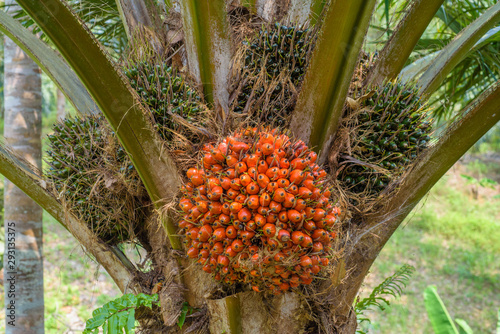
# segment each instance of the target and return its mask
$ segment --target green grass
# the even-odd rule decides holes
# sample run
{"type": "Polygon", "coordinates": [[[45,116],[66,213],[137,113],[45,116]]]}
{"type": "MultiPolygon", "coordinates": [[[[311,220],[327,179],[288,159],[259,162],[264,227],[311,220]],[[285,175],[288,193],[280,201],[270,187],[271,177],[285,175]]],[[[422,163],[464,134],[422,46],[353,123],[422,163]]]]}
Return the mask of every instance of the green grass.
{"type": "Polygon", "coordinates": [[[423,292],[427,285],[434,284],[453,318],[461,318],[467,321],[476,333],[492,333],[496,327],[497,314],[500,304],[500,199],[494,199],[495,194],[500,193],[500,186],[493,190],[480,187],[477,200],[471,194],[471,188],[459,174],[464,173],[471,173],[471,169],[451,172],[434,187],[421,207],[404,223],[387,244],[376,261],[362,293],[363,297],[370,293],[371,289],[393,273],[404,263],[412,264],[417,269],[402,297],[392,301],[390,306],[384,312],[374,311],[369,314],[372,321],[368,333],[432,333],[423,302],[423,292]]]}
{"type": "Polygon", "coordinates": [[[45,263],[44,274],[50,276],[45,278],[45,304],[46,333],[61,333],[68,329],[68,323],[77,323],[81,327],[83,322],[91,317],[91,312],[96,308],[120,295],[118,289],[104,270],[89,258],[70,234],[48,214],[44,214],[44,250],[51,249],[51,252],[45,252],[46,259],[45,263]],[[50,263],[51,269],[46,265],[50,263]]]}
{"type": "MultiPolygon", "coordinates": [[[[467,164],[467,170],[469,174],[477,179],[485,178],[485,177],[493,180],[500,183],[500,164],[498,160],[487,159],[483,159],[481,155],[471,155],[478,159],[472,161],[467,164]]],[[[500,153],[496,155],[500,158],[500,153]]]]}

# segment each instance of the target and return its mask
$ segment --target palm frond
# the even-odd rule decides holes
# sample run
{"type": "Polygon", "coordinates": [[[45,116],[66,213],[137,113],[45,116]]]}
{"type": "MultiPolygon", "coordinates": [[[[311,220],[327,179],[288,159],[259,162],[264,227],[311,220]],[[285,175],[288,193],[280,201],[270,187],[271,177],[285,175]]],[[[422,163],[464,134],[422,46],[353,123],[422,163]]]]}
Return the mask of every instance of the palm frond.
{"type": "MultiPolygon", "coordinates": [[[[127,44],[127,39],[124,26],[121,20],[115,0],[66,0],[69,6],[88,26],[99,41],[116,55],[118,55],[123,51],[127,44]]],[[[22,8],[16,7],[10,10],[11,4],[3,6],[8,10],[14,18],[18,20],[27,28],[31,29],[35,34],[39,34],[44,41],[48,41],[41,30],[26,12],[22,8]]]]}
{"type": "Polygon", "coordinates": [[[83,114],[90,113],[100,113],[98,108],[81,81],[65,60],[63,59],[48,45],[26,30],[20,23],[4,12],[0,10],[0,30],[22,48],[38,65],[59,88],[65,95],[78,112],[83,114]]]}
{"type": "Polygon", "coordinates": [[[374,47],[378,49],[382,48],[387,43],[388,39],[396,27],[399,21],[404,15],[411,1],[412,0],[397,1],[395,0],[379,1],[375,8],[370,26],[368,32],[370,48],[374,47]]]}
{"type": "Polygon", "coordinates": [[[103,45],[119,54],[127,45],[127,38],[124,26],[121,20],[115,0],[67,0],[70,6],[91,29],[95,36],[103,45]]]}
{"type": "MultiPolygon", "coordinates": [[[[458,110],[460,110],[477,96],[482,93],[497,80],[500,74],[500,26],[492,29],[477,43],[473,49],[456,67],[447,77],[431,97],[429,103],[434,109],[434,114],[437,119],[449,118],[458,110]]],[[[434,20],[435,28],[420,40],[410,61],[414,61],[419,57],[437,51],[447,44],[459,33],[482,14],[497,1],[489,0],[453,1],[447,0],[438,11],[434,20]]]]}
{"type": "MultiPolygon", "coordinates": [[[[483,92],[494,82],[498,79],[500,72],[500,25],[489,31],[447,77],[431,97],[429,102],[433,108],[434,115],[438,119],[449,118],[458,110],[460,110],[476,96],[483,92]]],[[[478,0],[456,1],[446,0],[440,8],[424,34],[415,47],[402,72],[406,72],[420,63],[428,63],[419,60],[433,59],[439,50],[448,44],[466,27],[486,11],[490,7],[497,2],[493,0],[478,0]]],[[[381,1],[374,16],[370,29],[369,38],[366,49],[380,49],[387,41],[385,31],[392,31],[405,12],[410,1],[389,1],[389,12],[391,16],[389,25],[386,24],[385,11],[386,6],[385,2],[381,1]]]]}
{"type": "Polygon", "coordinates": [[[433,94],[429,102],[434,108],[434,114],[438,120],[452,116],[457,110],[461,110],[464,106],[471,102],[474,98],[482,93],[495,82],[500,78],[500,43],[496,42],[488,45],[473,53],[461,62],[458,65],[446,78],[439,89],[433,94]]]}

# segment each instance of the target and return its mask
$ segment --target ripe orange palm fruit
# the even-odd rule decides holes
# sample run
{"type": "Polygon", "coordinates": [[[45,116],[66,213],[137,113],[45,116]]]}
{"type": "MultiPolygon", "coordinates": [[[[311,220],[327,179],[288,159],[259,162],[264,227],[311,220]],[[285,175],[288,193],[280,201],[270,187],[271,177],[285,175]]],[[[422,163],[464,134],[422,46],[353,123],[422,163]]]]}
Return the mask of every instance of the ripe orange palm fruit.
{"type": "Polygon", "coordinates": [[[230,284],[245,283],[255,291],[263,291],[276,294],[311,283],[327,264],[340,210],[331,203],[331,194],[326,177],[327,173],[316,164],[317,155],[300,140],[296,141],[275,129],[246,128],[219,142],[205,145],[202,158],[197,168],[187,170],[187,182],[182,189],[183,196],[178,204],[184,215],[179,226],[182,234],[186,235],[185,242],[188,256],[200,264],[203,270],[213,275],[214,279],[230,284]]]}

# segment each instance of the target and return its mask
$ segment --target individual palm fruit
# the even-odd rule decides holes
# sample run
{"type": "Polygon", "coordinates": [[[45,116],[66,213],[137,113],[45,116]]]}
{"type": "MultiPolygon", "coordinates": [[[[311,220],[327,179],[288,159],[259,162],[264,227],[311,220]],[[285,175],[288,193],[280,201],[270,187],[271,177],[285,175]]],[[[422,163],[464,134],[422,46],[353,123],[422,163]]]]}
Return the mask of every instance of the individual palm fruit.
{"type": "Polygon", "coordinates": [[[314,35],[309,29],[298,26],[286,26],[276,22],[274,25],[262,28],[253,40],[244,41],[236,62],[239,68],[232,81],[237,93],[232,103],[232,110],[237,114],[250,113],[252,121],[256,123],[264,123],[274,126],[286,126],[290,115],[294,108],[297,93],[308,63],[308,54],[313,45],[314,35]]]}
{"type": "Polygon", "coordinates": [[[431,130],[431,126],[428,120],[428,106],[420,101],[420,96],[415,88],[394,81],[387,83],[361,99],[358,110],[353,111],[344,123],[344,127],[351,131],[349,137],[349,150],[339,153],[339,177],[351,192],[358,193],[367,192],[372,195],[377,194],[384,189],[393,178],[401,174],[405,167],[416,159],[419,153],[429,145],[431,130]]]}
{"type": "Polygon", "coordinates": [[[149,200],[141,181],[124,149],[120,145],[102,116],[85,116],[65,119],[55,124],[53,128],[54,133],[48,136],[49,146],[47,163],[49,167],[45,174],[52,180],[56,191],[64,202],[68,203],[76,216],[85,221],[94,233],[104,241],[111,244],[115,244],[133,238],[135,226],[139,226],[141,222],[145,220],[146,205],[149,200]]]}
{"type": "Polygon", "coordinates": [[[337,222],[340,210],[332,204],[326,172],[315,163],[317,156],[301,141],[295,141],[276,130],[258,130],[254,128],[247,128],[217,143],[205,145],[203,157],[198,166],[187,171],[188,181],[182,189],[182,197],[179,203],[184,218],[178,224],[184,237],[188,256],[196,260],[206,272],[211,273],[215,279],[230,284],[238,283],[247,284],[257,291],[265,291],[277,294],[310,283],[328,263],[332,248],[332,242],[336,236],[337,222]]]}
{"type": "MultiPolygon", "coordinates": [[[[162,138],[168,141],[172,139],[172,131],[183,133],[186,128],[182,124],[182,119],[190,123],[196,122],[202,107],[201,99],[199,95],[175,69],[164,64],[157,64],[146,62],[131,63],[124,71],[132,86],[152,112],[155,122],[155,126],[162,138]]],[[[187,135],[188,139],[193,140],[196,137],[187,135]]]]}

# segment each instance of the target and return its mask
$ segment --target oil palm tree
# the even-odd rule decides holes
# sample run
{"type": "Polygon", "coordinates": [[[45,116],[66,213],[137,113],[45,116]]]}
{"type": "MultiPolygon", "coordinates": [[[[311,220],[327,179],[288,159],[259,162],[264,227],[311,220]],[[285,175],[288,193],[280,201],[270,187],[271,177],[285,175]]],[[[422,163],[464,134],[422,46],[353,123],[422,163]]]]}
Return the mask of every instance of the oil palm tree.
{"type": "MultiPolygon", "coordinates": [[[[136,315],[144,328],[177,333],[176,322],[184,304],[197,310],[184,325],[192,330],[219,332],[296,333],[300,332],[353,333],[357,325],[353,305],[360,287],[374,260],[397,227],[448,169],[499,120],[500,89],[496,82],[465,107],[449,127],[430,141],[426,132],[429,126],[420,116],[427,100],[486,32],[495,27],[500,17],[500,4],[491,5],[434,57],[433,63],[410,84],[403,85],[397,78],[427,26],[441,5],[441,1],[415,0],[410,5],[377,58],[360,53],[376,1],[235,1],[180,1],[180,12],[158,10],[152,1],[117,1],[132,44],[131,54],[139,57],[140,63],[123,61],[127,70],[122,71],[62,0],[17,0],[65,59],[29,34],[6,14],[0,14],[1,29],[25,49],[60,87],[76,109],[85,114],[91,111],[103,114],[109,124],[110,138],[117,137],[127,156],[121,155],[124,170],[133,170],[131,180],[140,181],[148,195],[137,202],[148,203],[156,210],[142,210],[147,219],[129,229],[148,253],[149,265],[135,264],[112,243],[97,232],[77,208],[90,199],[65,197],[67,182],[57,194],[48,190],[67,174],[86,179],[68,163],[55,178],[47,179],[5,148],[0,157],[0,171],[61,222],[106,270],[123,292],[158,292],[162,307],[136,315]],[[284,144],[297,160],[291,164],[296,179],[285,188],[292,193],[293,182],[303,186],[302,171],[314,180],[330,175],[333,190],[319,189],[320,197],[336,199],[342,213],[336,220],[308,219],[306,212],[285,216],[290,225],[276,225],[283,234],[305,228],[302,239],[321,229],[319,224],[334,224],[337,235],[318,235],[321,245],[298,244],[282,250],[301,259],[300,265],[273,269],[282,271],[276,282],[269,283],[257,269],[269,269],[268,263],[259,261],[259,247],[271,246],[272,226],[255,230],[261,238],[246,244],[256,246],[255,272],[243,275],[255,284],[253,291],[244,279],[233,285],[217,282],[224,269],[241,271],[237,261],[222,257],[204,271],[187,257],[204,258],[194,244],[199,242],[196,214],[179,222],[176,196],[184,183],[183,197],[192,196],[189,188],[207,182],[199,170],[214,166],[211,154],[221,147],[220,139],[231,133],[225,153],[242,166],[234,152],[244,152],[256,133],[267,139],[285,130],[264,130],[278,122],[291,130],[285,134],[299,140],[294,149],[284,144]],[[175,88],[190,83],[189,98],[199,95],[208,107],[185,107],[202,111],[202,120],[176,115],[179,101],[169,100],[163,110],[160,101],[146,94],[152,83],[172,83],[175,88]],[[166,28],[181,16],[183,25],[182,48],[165,49],[166,28]],[[322,272],[312,279],[310,257],[328,258],[330,263],[321,262],[322,272]],[[293,26],[273,23],[290,18],[315,22],[314,26],[293,26]],[[247,71],[256,62],[263,81],[252,81],[247,71]],[[291,41],[298,36],[309,43],[304,55],[291,41]],[[282,55],[293,67],[291,72],[281,71],[277,63],[282,55]],[[132,5],[141,5],[149,15],[132,18],[132,5]],[[182,126],[199,135],[190,138],[179,130],[182,126]],[[161,132],[169,122],[178,122],[173,131],[161,132]],[[236,148],[237,139],[248,135],[248,140],[236,148]],[[278,35],[283,50],[271,43],[278,35]],[[188,233],[188,237],[178,235],[179,225],[188,233]],[[258,52],[273,52],[273,61],[269,55],[256,56],[258,52]],[[182,136],[184,146],[171,145],[182,136]],[[379,154],[385,156],[379,162],[371,159],[379,154]],[[137,73],[149,73],[143,81],[137,73]],[[323,166],[323,171],[312,165],[316,162],[323,166]],[[308,159],[302,159],[301,152],[308,152],[308,159]],[[180,55],[178,63],[173,62],[174,55],[180,55]],[[413,153],[404,157],[407,147],[413,153]],[[272,90],[278,92],[271,102],[272,90]],[[172,70],[176,65],[185,69],[172,70]]],[[[67,137],[71,128],[80,128],[80,135],[100,132],[94,130],[100,115],[78,126],[73,119],[57,128],[67,137]]],[[[287,201],[293,209],[299,199],[304,206],[320,203],[303,199],[313,196],[304,188],[298,197],[287,201]]],[[[83,141],[66,149],[88,152],[83,141]]],[[[277,143],[260,142],[263,155],[277,143]]],[[[237,211],[239,221],[246,221],[249,209],[237,211]]],[[[229,176],[228,163],[223,158],[220,167],[229,176]]],[[[189,197],[180,206],[194,207],[189,197]]],[[[327,199],[320,204],[333,211],[327,199]]],[[[271,195],[279,202],[277,187],[271,195]]],[[[119,181],[109,179],[107,189],[119,181]]],[[[234,227],[246,230],[249,224],[234,227]]],[[[203,210],[203,201],[195,203],[203,210]]]]}

